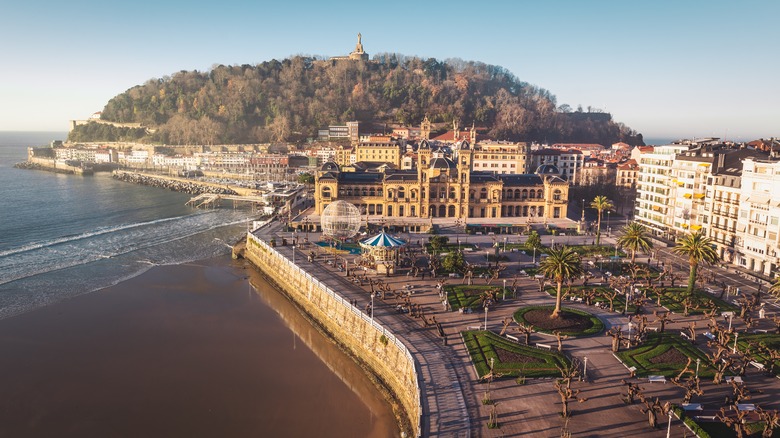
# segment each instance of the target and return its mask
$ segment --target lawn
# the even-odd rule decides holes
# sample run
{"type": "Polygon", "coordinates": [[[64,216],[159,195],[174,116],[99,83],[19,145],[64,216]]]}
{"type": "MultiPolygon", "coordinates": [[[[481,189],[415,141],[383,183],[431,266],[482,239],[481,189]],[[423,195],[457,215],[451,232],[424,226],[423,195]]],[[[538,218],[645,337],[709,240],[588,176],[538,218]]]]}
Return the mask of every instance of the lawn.
{"type": "MultiPolygon", "coordinates": [[[[696,289],[693,294],[694,301],[699,305],[700,309],[690,309],[689,314],[693,315],[700,314],[709,309],[708,303],[712,302],[718,307],[719,312],[730,311],[739,311],[738,307],[703,291],[696,289]]],[[[686,287],[666,287],[666,292],[661,299],[661,304],[672,312],[677,313],[684,313],[683,301],[686,293],[686,287]]],[[[657,297],[648,291],[646,296],[651,300],[657,303],[657,297]]]]}
{"type": "Polygon", "coordinates": [[[501,337],[494,333],[485,331],[465,331],[461,333],[475,368],[480,378],[487,374],[490,370],[490,359],[494,360],[494,372],[503,376],[523,377],[560,377],[560,373],[556,366],[566,367],[570,363],[568,358],[559,352],[542,350],[510,341],[501,337]]]}
{"type": "Polygon", "coordinates": [[[645,377],[651,375],[662,375],[668,377],[673,377],[679,374],[685,366],[688,358],[693,358],[693,363],[690,369],[694,370],[696,358],[702,361],[699,370],[699,376],[705,378],[714,378],[714,370],[708,365],[709,361],[704,353],[679,336],[671,333],[649,333],[645,342],[640,346],[615,353],[624,363],[628,367],[636,367],[636,376],[645,377]]]}
{"type": "Polygon", "coordinates": [[[461,308],[467,309],[468,308],[479,311],[484,307],[481,298],[482,294],[487,291],[494,291],[497,300],[501,299],[502,286],[486,285],[467,285],[445,285],[444,289],[447,294],[447,299],[453,311],[457,311],[461,308]]]}
{"type": "MultiPolygon", "coordinates": [[[[759,334],[747,334],[741,333],[738,340],[738,347],[740,351],[749,351],[752,356],[754,361],[764,364],[767,370],[770,371],[771,360],[766,356],[758,352],[758,350],[750,344],[762,344],[770,349],[777,351],[780,351],[780,334],[775,333],[759,334]]],[[[778,370],[777,366],[772,370],[774,374],[777,374],[778,370]]],[[[780,361],[776,360],[779,365],[780,361]]]]}
{"type": "MultiPolygon", "coordinates": [[[[584,298],[583,291],[587,290],[610,291],[610,286],[588,286],[573,286],[571,287],[569,296],[584,298]]],[[[619,294],[613,301],[613,310],[617,312],[623,312],[625,309],[625,294],[619,294]]],[[[605,309],[609,309],[609,300],[599,294],[599,295],[591,300],[592,304],[599,303],[603,303],[606,305],[605,309]]],[[[557,286],[549,286],[544,289],[550,296],[555,297],[557,292],[557,286]]],[[[636,306],[629,304],[628,309],[628,314],[633,314],[636,310],[636,306]]],[[[565,284],[562,288],[562,293],[566,293],[569,289],[565,284]]]]}

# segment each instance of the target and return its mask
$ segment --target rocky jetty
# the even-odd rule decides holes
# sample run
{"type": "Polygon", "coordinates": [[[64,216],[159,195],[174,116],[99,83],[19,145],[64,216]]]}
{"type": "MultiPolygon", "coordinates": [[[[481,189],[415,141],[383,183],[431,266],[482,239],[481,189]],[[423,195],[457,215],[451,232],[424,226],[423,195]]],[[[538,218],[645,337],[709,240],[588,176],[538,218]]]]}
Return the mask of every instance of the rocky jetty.
{"type": "Polygon", "coordinates": [[[194,195],[198,195],[206,193],[212,194],[231,195],[237,195],[238,193],[231,189],[203,184],[196,181],[183,181],[160,178],[155,178],[150,176],[127,172],[114,172],[113,178],[119,180],[132,183],[154,187],[165,188],[173,191],[182,192],[194,195]]]}

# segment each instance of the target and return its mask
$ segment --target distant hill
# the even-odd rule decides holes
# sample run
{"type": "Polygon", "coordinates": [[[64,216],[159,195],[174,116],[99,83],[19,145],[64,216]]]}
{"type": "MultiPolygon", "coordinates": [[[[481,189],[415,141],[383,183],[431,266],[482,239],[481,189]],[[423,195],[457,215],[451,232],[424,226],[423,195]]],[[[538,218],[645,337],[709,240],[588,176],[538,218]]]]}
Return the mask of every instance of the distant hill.
{"type": "Polygon", "coordinates": [[[610,113],[571,111],[567,105],[557,106],[555,97],[548,91],[521,81],[504,68],[472,61],[423,59],[395,54],[380,54],[371,61],[326,60],[313,57],[296,56],[281,61],[273,60],[256,65],[218,66],[207,72],[184,71],[131,88],[111,99],[102,111],[102,120],[124,123],[140,123],[152,129],[146,134],[137,131],[120,133],[104,127],[79,126],[72,131],[69,140],[76,141],[119,139],[123,137],[172,144],[215,144],[284,141],[299,142],[316,135],[319,128],[352,120],[372,125],[419,125],[424,116],[443,127],[457,120],[461,126],[475,125],[486,129],[488,137],[503,140],[598,143],[606,145],[619,141],[642,145],[641,135],[622,124],[614,122],[610,113]]]}

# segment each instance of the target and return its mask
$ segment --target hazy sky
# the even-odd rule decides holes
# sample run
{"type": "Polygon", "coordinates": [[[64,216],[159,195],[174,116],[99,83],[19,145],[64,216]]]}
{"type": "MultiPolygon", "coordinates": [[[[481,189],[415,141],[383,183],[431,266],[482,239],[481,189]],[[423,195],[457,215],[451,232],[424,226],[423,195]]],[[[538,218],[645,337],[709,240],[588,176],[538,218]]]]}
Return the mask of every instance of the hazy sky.
{"type": "Polygon", "coordinates": [[[215,64],[253,64],[296,54],[339,55],[352,51],[359,31],[368,54],[390,52],[442,59],[457,58],[504,66],[520,79],[551,91],[563,105],[601,108],[648,138],[711,136],[739,139],[780,136],[780,31],[780,1],[615,0],[442,2],[400,0],[392,2],[227,0],[219,2],[140,0],[124,2],[77,0],[62,2],[27,1],[4,2],[0,15],[0,130],[66,130],[68,119],[82,119],[101,109],[110,98],[137,84],[181,70],[208,70],[215,64]]]}

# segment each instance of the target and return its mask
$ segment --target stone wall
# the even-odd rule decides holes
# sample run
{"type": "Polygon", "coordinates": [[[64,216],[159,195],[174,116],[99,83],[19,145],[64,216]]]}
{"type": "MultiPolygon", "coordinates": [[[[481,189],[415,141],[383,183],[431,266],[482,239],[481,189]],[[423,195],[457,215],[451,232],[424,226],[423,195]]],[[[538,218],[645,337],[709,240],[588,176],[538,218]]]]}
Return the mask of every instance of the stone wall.
{"type": "Polygon", "coordinates": [[[359,359],[390,392],[400,405],[406,418],[402,418],[402,430],[410,429],[414,436],[420,436],[420,419],[421,415],[420,392],[414,358],[402,342],[384,327],[344,299],[337,293],[304,270],[295,265],[265,242],[248,232],[245,256],[271,279],[311,317],[317,321],[332,337],[359,359]]]}

